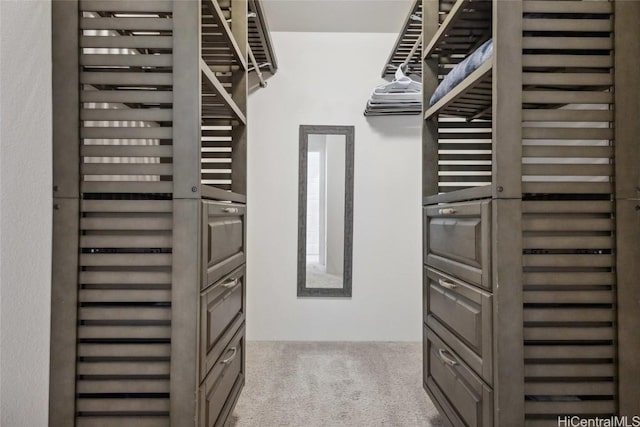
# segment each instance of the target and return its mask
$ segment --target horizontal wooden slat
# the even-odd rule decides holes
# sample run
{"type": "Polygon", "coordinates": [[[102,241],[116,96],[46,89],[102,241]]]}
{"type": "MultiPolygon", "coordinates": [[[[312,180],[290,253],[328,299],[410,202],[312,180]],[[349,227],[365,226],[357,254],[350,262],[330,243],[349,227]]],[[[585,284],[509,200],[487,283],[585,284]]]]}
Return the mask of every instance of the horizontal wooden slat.
{"type": "Polygon", "coordinates": [[[84,193],[171,193],[173,190],[173,182],[136,182],[114,181],[85,181],[81,183],[81,191],[84,193]]]}
{"type": "Polygon", "coordinates": [[[130,284],[134,285],[139,284],[171,284],[171,272],[141,271],[126,271],[122,272],[112,271],[81,271],[79,274],[79,284],[92,284],[96,285],[105,284],[121,284],[123,285],[130,284]]]}
{"type": "Polygon", "coordinates": [[[81,320],[171,320],[171,312],[170,307],[166,306],[154,307],[129,307],[131,306],[119,307],[108,306],[100,307],[101,306],[93,307],[81,307],[78,312],[78,318],[81,320]]]}
{"type": "Polygon", "coordinates": [[[81,163],[81,174],[86,175],[171,175],[173,172],[173,165],[169,163],[81,163]]]}
{"type": "Polygon", "coordinates": [[[552,235],[532,236],[525,234],[523,237],[523,249],[604,249],[613,248],[615,244],[615,239],[611,236],[574,236],[552,235]]]}
{"type": "Polygon", "coordinates": [[[608,73],[541,73],[525,72],[522,76],[524,86],[525,85],[535,85],[568,86],[609,86],[613,84],[613,76],[608,73]]]}
{"type": "Polygon", "coordinates": [[[596,128],[585,126],[586,127],[574,128],[569,128],[549,127],[545,128],[541,127],[523,127],[522,134],[523,139],[539,139],[582,140],[608,140],[613,139],[613,129],[609,128],[596,128]]]}
{"type": "Polygon", "coordinates": [[[137,357],[170,357],[170,344],[92,344],[80,343],[78,346],[78,357],[116,357],[120,358],[137,357]]]}
{"type": "Polygon", "coordinates": [[[119,379],[117,380],[79,380],[77,383],[77,393],[169,393],[169,380],[149,379],[151,380],[133,379],[129,380],[119,379]]]}
{"type": "Polygon", "coordinates": [[[115,66],[140,67],[173,67],[173,56],[170,54],[160,54],[156,55],[144,54],[130,55],[132,54],[114,54],[86,53],[80,55],[80,64],[86,67],[95,66],[108,67],[115,66]]]}
{"type": "Polygon", "coordinates": [[[530,395],[598,395],[602,396],[609,395],[613,395],[617,392],[614,382],[604,381],[598,381],[596,382],[529,382],[525,383],[525,394],[530,395]]]}
{"type": "Polygon", "coordinates": [[[80,289],[78,299],[81,303],[88,302],[171,302],[171,289],[137,289],[133,288],[131,289],[80,289]]]}
{"type": "Polygon", "coordinates": [[[173,27],[173,20],[165,18],[145,17],[110,17],[106,18],[102,17],[84,17],[80,19],[80,28],[84,30],[125,30],[148,31],[170,31],[173,27]]]}
{"type": "Polygon", "coordinates": [[[617,409],[615,401],[611,400],[591,400],[581,401],[576,401],[525,401],[525,412],[528,414],[552,414],[556,415],[577,414],[583,415],[590,414],[614,414],[617,409]]]}
{"type": "Polygon", "coordinates": [[[616,370],[613,364],[606,363],[598,364],[594,363],[590,364],[588,363],[544,364],[529,364],[525,363],[525,377],[608,377],[614,377],[616,370]]]}
{"type": "MultiPolygon", "coordinates": [[[[616,353],[614,345],[607,345],[524,345],[524,355],[525,359],[613,359],[616,353]]],[[[612,337],[615,332],[611,332],[612,337]]]]}
{"type": "Polygon", "coordinates": [[[522,59],[523,63],[523,67],[556,67],[581,68],[585,67],[590,69],[597,68],[609,68],[613,67],[613,57],[609,55],[561,55],[523,54],[522,59]]]}
{"type": "Polygon", "coordinates": [[[172,109],[141,109],[137,108],[117,109],[102,109],[95,108],[91,109],[81,109],[81,120],[100,121],[147,121],[158,122],[171,121],[173,118],[173,113],[172,109]]]}
{"type": "Polygon", "coordinates": [[[172,86],[173,78],[173,73],[153,73],[131,72],[105,72],[94,71],[90,72],[80,72],[80,82],[84,84],[99,85],[134,86],[172,86]]]}
{"type": "Polygon", "coordinates": [[[85,266],[162,266],[171,266],[171,254],[80,254],[80,265],[85,266]]]}
{"type": "Polygon", "coordinates": [[[566,308],[562,307],[554,308],[531,308],[525,307],[524,312],[524,321],[527,322],[612,322],[616,318],[614,309],[610,308],[596,308],[592,307],[578,308],[566,308]]]}
{"type": "Polygon", "coordinates": [[[586,18],[574,19],[560,19],[530,18],[523,18],[523,30],[527,31],[580,32],[611,32],[613,28],[612,22],[608,19],[590,19],[586,18]]]}
{"type": "Polygon", "coordinates": [[[172,200],[85,200],[87,199],[81,201],[81,212],[106,212],[122,213],[135,212],[146,213],[168,213],[172,212],[172,200]]]}
{"type": "Polygon", "coordinates": [[[578,122],[584,123],[587,122],[609,122],[613,121],[613,111],[604,109],[596,110],[574,109],[525,109],[523,111],[523,121],[526,122],[533,121],[578,122]]]}
{"type": "Polygon", "coordinates": [[[98,416],[84,416],[76,418],[76,422],[75,427],[121,427],[125,426],[146,427],[171,427],[169,415],[164,416],[118,416],[114,417],[98,416]]]}
{"type": "Polygon", "coordinates": [[[135,218],[118,216],[114,217],[84,217],[80,219],[80,228],[83,230],[171,230],[173,223],[171,215],[159,214],[162,216],[153,217],[149,216],[133,217],[135,218]]]}
{"type": "Polygon", "coordinates": [[[594,254],[582,255],[552,254],[554,255],[523,255],[523,266],[526,267],[582,267],[613,267],[615,264],[614,256],[610,255],[598,255],[594,254]]]}
{"type": "Polygon", "coordinates": [[[528,176],[534,175],[551,176],[613,176],[613,164],[536,164],[528,163],[522,165],[522,174],[528,176]]]}
{"type": "Polygon", "coordinates": [[[523,39],[523,49],[561,50],[609,50],[613,48],[613,41],[611,36],[599,37],[555,37],[525,36],[523,39]]]}
{"type": "Polygon", "coordinates": [[[85,48],[126,48],[141,49],[145,48],[152,49],[171,49],[173,45],[173,36],[80,36],[80,47],[85,48]]]}
{"type": "Polygon", "coordinates": [[[134,235],[127,233],[128,234],[116,235],[82,235],[80,238],[80,247],[85,248],[170,248],[172,244],[172,236],[168,233],[165,235],[134,235]]]}
{"type": "MultiPolygon", "coordinates": [[[[556,341],[560,342],[573,341],[607,341],[615,339],[616,335],[616,330],[612,327],[528,327],[524,327],[524,337],[525,341],[556,341]]],[[[578,358],[582,357],[579,352],[573,358],[578,358]]],[[[553,358],[550,352],[548,358],[553,358]]],[[[540,358],[545,358],[545,356],[540,356],[540,358]]]]}
{"type": "Polygon", "coordinates": [[[118,12],[141,13],[171,13],[173,9],[171,0],[137,0],[132,2],[119,0],[80,0],[79,5],[79,9],[83,11],[106,12],[118,12]]]}
{"type": "Polygon", "coordinates": [[[86,157],[147,157],[151,158],[156,157],[161,157],[168,158],[173,156],[173,147],[170,145],[90,145],[82,145],[80,148],[81,152],[81,156],[86,157]]]}
{"type": "Polygon", "coordinates": [[[609,92],[587,91],[545,91],[523,90],[523,103],[554,104],[611,104],[613,101],[613,94],[609,92]]]}
{"type": "Polygon", "coordinates": [[[556,0],[552,1],[538,0],[528,0],[523,3],[523,12],[528,13],[534,13],[538,14],[543,13],[551,13],[555,14],[562,13],[606,14],[613,13],[612,3],[605,1],[578,1],[556,0]]]}
{"type": "Polygon", "coordinates": [[[83,90],[80,94],[81,102],[92,103],[136,103],[159,104],[168,104],[173,102],[173,92],[160,90],[156,91],[144,90],[110,90],[106,91],[94,90],[83,90]]]}
{"type": "Polygon", "coordinates": [[[126,339],[163,339],[168,340],[171,336],[170,326],[133,326],[129,325],[117,326],[88,326],[84,325],[78,328],[78,339],[117,339],[121,340],[126,339]]]}
{"type": "Polygon", "coordinates": [[[564,285],[568,286],[573,285],[611,285],[615,284],[615,274],[607,272],[587,272],[583,273],[577,272],[540,272],[534,273],[528,272],[523,275],[524,285],[564,285]]]}
{"type": "Polygon", "coordinates": [[[524,303],[551,303],[590,304],[613,304],[615,301],[615,296],[613,291],[585,291],[581,290],[577,291],[568,291],[564,290],[558,291],[533,291],[525,290],[523,300],[524,303]]]}
{"type": "Polygon", "coordinates": [[[173,136],[173,129],[170,127],[82,127],[80,131],[80,137],[84,139],[171,139],[173,136]]]}
{"type": "Polygon", "coordinates": [[[169,412],[169,398],[162,399],[142,398],[113,399],[107,398],[97,399],[79,398],[76,404],[78,412],[111,412],[115,413],[120,412],[169,412]]]}
{"type": "Polygon", "coordinates": [[[551,214],[546,216],[542,215],[538,216],[530,215],[523,216],[523,231],[609,231],[613,230],[613,220],[609,218],[586,218],[562,216],[554,216],[551,214]]]}
{"type": "Polygon", "coordinates": [[[559,201],[556,200],[552,201],[524,201],[522,205],[523,213],[527,214],[538,213],[544,214],[561,213],[575,213],[579,214],[590,213],[609,213],[613,212],[614,204],[610,201],[598,201],[588,200],[590,201],[571,200],[559,201]]]}
{"type": "Polygon", "coordinates": [[[613,147],[609,146],[586,146],[582,145],[570,146],[548,145],[525,145],[522,147],[523,153],[523,157],[543,157],[566,158],[613,158],[613,147]]]}
{"type": "Polygon", "coordinates": [[[124,376],[138,376],[152,375],[156,376],[165,375],[169,375],[170,369],[170,362],[145,361],[143,362],[79,362],[77,375],[92,375],[107,376],[111,375],[124,376]]]}
{"type": "Polygon", "coordinates": [[[577,194],[610,194],[613,188],[612,183],[608,182],[549,182],[523,182],[522,187],[523,193],[530,194],[540,193],[577,194]]]}

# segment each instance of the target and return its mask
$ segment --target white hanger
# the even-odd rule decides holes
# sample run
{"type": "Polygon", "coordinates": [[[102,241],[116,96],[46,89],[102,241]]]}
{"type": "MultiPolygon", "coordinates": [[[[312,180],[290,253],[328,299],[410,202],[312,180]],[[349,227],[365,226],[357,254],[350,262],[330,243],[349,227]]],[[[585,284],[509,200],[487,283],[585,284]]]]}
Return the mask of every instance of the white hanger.
{"type": "Polygon", "coordinates": [[[399,94],[402,93],[407,93],[414,94],[422,92],[422,84],[413,80],[405,74],[400,66],[396,71],[394,80],[392,82],[376,87],[373,92],[373,95],[379,95],[389,93],[399,94]]]}

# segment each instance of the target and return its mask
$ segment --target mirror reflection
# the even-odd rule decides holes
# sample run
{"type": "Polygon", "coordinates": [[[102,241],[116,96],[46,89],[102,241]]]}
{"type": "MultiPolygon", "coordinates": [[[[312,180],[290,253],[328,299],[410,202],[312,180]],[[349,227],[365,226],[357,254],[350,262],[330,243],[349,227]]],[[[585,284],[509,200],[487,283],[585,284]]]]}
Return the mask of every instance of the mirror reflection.
{"type": "Polygon", "coordinates": [[[351,296],[351,264],[353,173],[353,127],[323,126],[302,126],[300,146],[299,246],[298,275],[298,296],[351,296]]]}

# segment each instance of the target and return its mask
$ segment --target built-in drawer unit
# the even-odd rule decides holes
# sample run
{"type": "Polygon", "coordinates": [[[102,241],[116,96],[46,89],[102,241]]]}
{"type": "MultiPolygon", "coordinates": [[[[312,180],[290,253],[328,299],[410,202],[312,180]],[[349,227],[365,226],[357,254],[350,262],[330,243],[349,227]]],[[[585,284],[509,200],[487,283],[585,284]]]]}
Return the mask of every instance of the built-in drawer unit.
{"type": "Polygon", "coordinates": [[[481,286],[487,289],[491,288],[490,266],[491,208],[491,200],[481,200],[472,202],[445,204],[424,207],[424,230],[426,234],[424,241],[424,262],[428,265],[471,283],[481,286]]]}
{"type": "Polygon", "coordinates": [[[200,426],[205,427],[223,426],[228,417],[229,413],[232,409],[244,384],[244,366],[245,332],[243,324],[235,334],[200,387],[199,398],[199,408],[200,426]]]}
{"type": "Polygon", "coordinates": [[[430,329],[424,327],[424,380],[426,389],[439,408],[449,419],[454,426],[481,427],[493,427],[493,396],[492,389],[484,383],[444,341],[430,329]]]}
{"type": "Polygon", "coordinates": [[[203,213],[202,217],[203,223],[202,253],[204,270],[202,277],[202,287],[204,288],[216,282],[223,276],[229,273],[245,262],[245,217],[246,209],[245,205],[207,201],[203,201],[203,213]]]}
{"type": "Polygon", "coordinates": [[[244,322],[245,316],[245,267],[242,266],[224,277],[215,284],[207,289],[201,296],[200,327],[200,366],[201,380],[214,365],[226,347],[238,325],[244,322]]]}
{"type": "Polygon", "coordinates": [[[490,358],[492,347],[492,295],[487,292],[453,277],[429,268],[425,268],[424,281],[424,293],[425,300],[424,315],[426,324],[430,315],[435,318],[479,355],[483,359],[490,358]]]}

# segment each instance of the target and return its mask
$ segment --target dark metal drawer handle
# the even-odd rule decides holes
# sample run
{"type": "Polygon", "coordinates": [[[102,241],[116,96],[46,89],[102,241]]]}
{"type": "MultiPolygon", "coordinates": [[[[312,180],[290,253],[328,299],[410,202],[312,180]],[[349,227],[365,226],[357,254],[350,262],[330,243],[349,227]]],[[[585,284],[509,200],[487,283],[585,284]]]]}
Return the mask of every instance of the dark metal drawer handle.
{"type": "Polygon", "coordinates": [[[441,279],[438,280],[439,285],[445,288],[450,289],[454,289],[458,287],[458,285],[454,283],[441,279]]]}
{"type": "Polygon", "coordinates": [[[222,209],[223,212],[228,213],[232,213],[234,214],[239,212],[238,208],[232,207],[226,207],[222,209]]]}
{"type": "Polygon", "coordinates": [[[452,215],[456,213],[457,211],[453,208],[443,208],[438,211],[440,215],[452,215]]]}
{"type": "Polygon", "coordinates": [[[237,348],[235,347],[233,347],[228,350],[232,352],[233,353],[229,357],[221,361],[222,364],[229,364],[235,357],[237,353],[237,348]]]}
{"type": "Polygon", "coordinates": [[[226,281],[226,282],[222,284],[223,287],[229,289],[234,288],[238,283],[238,279],[236,278],[231,278],[226,281]]]}
{"type": "Polygon", "coordinates": [[[441,349],[438,350],[438,351],[440,358],[447,364],[451,366],[454,366],[458,364],[458,363],[450,354],[446,349],[441,349]]]}

